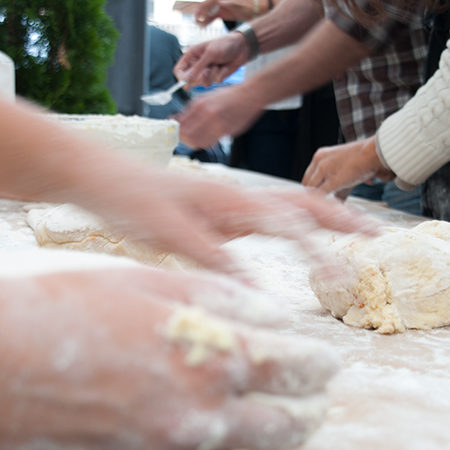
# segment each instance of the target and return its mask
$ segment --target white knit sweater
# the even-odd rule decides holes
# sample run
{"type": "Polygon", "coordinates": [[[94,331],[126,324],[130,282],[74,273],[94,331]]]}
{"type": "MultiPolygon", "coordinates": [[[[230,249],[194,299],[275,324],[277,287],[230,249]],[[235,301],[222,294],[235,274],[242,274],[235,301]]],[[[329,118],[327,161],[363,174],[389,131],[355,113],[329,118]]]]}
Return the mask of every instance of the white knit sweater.
{"type": "Polygon", "coordinates": [[[383,122],[377,134],[377,150],[381,160],[398,176],[396,181],[400,188],[407,189],[414,187],[422,183],[434,172],[450,160],[450,39],[447,43],[447,49],[442,53],[439,68],[433,76],[404,107],[383,122]]]}

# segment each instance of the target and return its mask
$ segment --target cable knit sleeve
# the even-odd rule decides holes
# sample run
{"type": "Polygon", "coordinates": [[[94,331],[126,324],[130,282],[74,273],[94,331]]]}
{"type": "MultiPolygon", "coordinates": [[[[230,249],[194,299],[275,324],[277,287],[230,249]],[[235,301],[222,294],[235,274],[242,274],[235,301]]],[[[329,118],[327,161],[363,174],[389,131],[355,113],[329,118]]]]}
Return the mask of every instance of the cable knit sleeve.
{"type": "Polygon", "coordinates": [[[397,175],[399,187],[407,189],[418,185],[425,181],[430,175],[450,160],[450,39],[447,43],[447,48],[442,54],[440,61],[439,68],[433,76],[404,107],[383,122],[377,134],[377,150],[382,161],[397,175]]]}

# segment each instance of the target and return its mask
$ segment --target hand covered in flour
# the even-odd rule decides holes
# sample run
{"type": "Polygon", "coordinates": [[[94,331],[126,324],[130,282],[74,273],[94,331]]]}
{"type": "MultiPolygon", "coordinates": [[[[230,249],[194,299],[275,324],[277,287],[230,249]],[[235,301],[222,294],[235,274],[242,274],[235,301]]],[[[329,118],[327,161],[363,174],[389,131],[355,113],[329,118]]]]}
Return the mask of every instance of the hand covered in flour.
{"type": "Polygon", "coordinates": [[[205,267],[237,276],[241,276],[241,268],[220,245],[231,239],[255,233],[281,237],[298,242],[318,263],[323,264],[320,250],[312,246],[309,234],[318,228],[323,227],[345,232],[361,232],[371,235],[376,234],[376,227],[373,222],[364,216],[347,208],[338,202],[320,195],[298,189],[282,191],[268,189],[248,190],[201,179],[184,177],[179,174],[153,172],[151,182],[149,175],[139,181],[137,171],[132,180],[123,180],[120,184],[122,191],[117,195],[90,207],[102,215],[122,233],[151,248],[174,252],[195,260],[205,267]],[[147,185],[158,185],[158,190],[154,192],[143,189],[147,185]]]}
{"type": "Polygon", "coordinates": [[[0,293],[0,352],[2,356],[0,420],[1,446],[9,449],[39,447],[116,448],[165,450],[209,448],[288,449],[301,444],[323,419],[326,406],[323,395],[325,384],[337,368],[333,353],[320,344],[222,321],[198,310],[170,303],[163,292],[147,279],[149,269],[110,269],[106,271],[71,272],[24,278],[2,279],[0,293]]]}
{"type": "Polygon", "coordinates": [[[180,80],[186,80],[188,83],[187,87],[198,85],[209,86],[214,82],[221,82],[227,77],[248,61],[250,54],[249,49],[242,34],[237,32],[230,32],[224,36],[192,46],[183,55],[174,68],[174,74],[180,80]]]}
{"type": "Polygon", "coordinates": [[[363,231],[370,233],[373,226],[365,219],[336,204],[317,196],[311,197],[298,190],[274,195],[268,191],[250,192],[236,187],[173,173],[159,168],[144,166],[100,146],[46,120],[23,106],[9,105],[0,101],[0,121],[2,125],[4,144],[0,153],[0,192],[6,192],[22,199],[56,202],[70,202],[83,207],[103,217],[108,225],[131,240],[154,249],[178,253],[196,261],[205,267],[227,273],[237,273],[239,269],[220,244],[234,237],[255,233],[280,236],[296,240],[307,246],[308,237],[303,224],[307,223],[307,231],[318,225],[349,232],[363,231]]]}
{"type": "Polygon", "coordinates": [[[351,188],[360,183],[370,181],[372,178],[377,177],[386,181],[394,178],[394,173],[384,166],[376,152],[376,143],[375,136],[366,139],[332,147],[323,147],[316,152],[303,178],[302,183],[306,186],[318,188],[326,193],[339,191],[344,189],[351,188]]]}

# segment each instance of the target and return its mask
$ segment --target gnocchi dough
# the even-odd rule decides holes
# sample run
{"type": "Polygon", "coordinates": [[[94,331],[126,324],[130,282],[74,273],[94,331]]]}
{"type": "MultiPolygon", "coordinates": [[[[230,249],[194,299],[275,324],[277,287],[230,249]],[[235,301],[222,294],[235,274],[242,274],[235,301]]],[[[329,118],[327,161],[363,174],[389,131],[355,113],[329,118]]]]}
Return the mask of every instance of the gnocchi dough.
{"type": "Polygon", "coordinates": [[[31,209],[27,215],[27,222],[33,230],[38,244],[43,247],[65,249],[108,254],[122,256],[126,256],[148,265],[182,269],[182,263],[172,254],[149,249],[136,244],[123,235],[118,234],[112,231],[104,224],[100,218],[72,204],[62,204],[62,205],[31,209]]]}
{"type": "Polygon", "coordinates": [[[345,323],[351,326],[373,329],[381,333],[388,333],[402,332],[406,329],[427,329],[450,325],[450,223],[442,221],[427,221],[409,230],[400,228],[386,228],[381,236],[372,239],[351,235],[335,241],[331,246],[332,256],[343,270],[343,275],[338,280],[330,281],[321,277],[318,269],[312,269],[310,276],[310,285],[323,307],[345,323]]]}

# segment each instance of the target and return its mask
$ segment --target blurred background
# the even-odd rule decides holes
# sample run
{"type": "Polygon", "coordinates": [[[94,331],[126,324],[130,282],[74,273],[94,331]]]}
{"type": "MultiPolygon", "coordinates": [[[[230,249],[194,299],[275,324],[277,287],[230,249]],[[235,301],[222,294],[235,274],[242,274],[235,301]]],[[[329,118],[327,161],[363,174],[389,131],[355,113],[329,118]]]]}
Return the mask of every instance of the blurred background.
{"type": "MultiPolygon", "coordinates": [[[[166,119],[181,111],[192,97],[200,94],[206,89],[198,87],[186,92],[180,89],[168,105],[150,107],[141,101],[141,96],[168,88],[177,81],[173,75],[173,68],[185,49],[193,44],[222,35],[227,31],[222,21],[218,20],[203,29],[196,25],[192,13],[197,3],[182,1],[183,12],[174,9],[174,0],[42,0],[0,0],[0,51],[12,58],[15,68],[16,93],[21,96],[59,113],[80,114],[109,114],[140,115],[155,119],[166,119]]],[[[209,149],[190,149],[180,142],[174,152],[210,162],[226,162],[230,142],[226,139],[209,149]]],[[[242,75],[235,75],[220,85],[242,81],[242,75]]]]}
{"type": "Polygon", "coordinates": [[[149,24],[175,36],[181,49],[198,42],[223,34],[226,30],[220,20],[202,30],[195,23],[192,16],[173,10],[174,0],[70,0],[62,2],[58,0],[0,0],[0,49],[14,60],[16,71],[16,93],[59,112],[70,113],[101,113],[144,114],[144,106],[140,99],[140,95],[165,86],[150,86],[150,75],[153,67],[160,63],[150,49],[159,43],[151,43],[149,24]]]}

